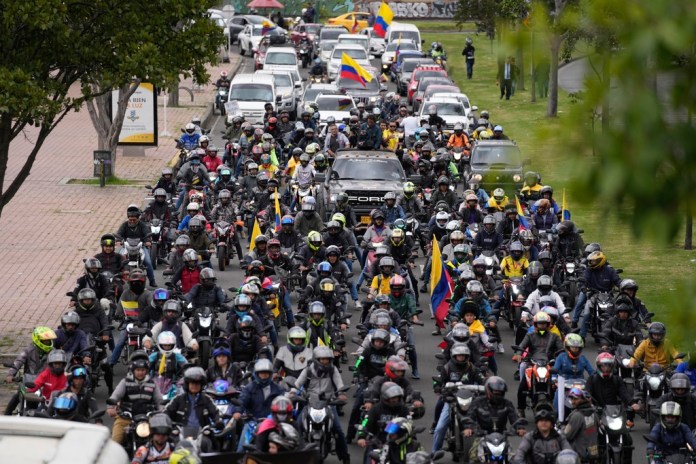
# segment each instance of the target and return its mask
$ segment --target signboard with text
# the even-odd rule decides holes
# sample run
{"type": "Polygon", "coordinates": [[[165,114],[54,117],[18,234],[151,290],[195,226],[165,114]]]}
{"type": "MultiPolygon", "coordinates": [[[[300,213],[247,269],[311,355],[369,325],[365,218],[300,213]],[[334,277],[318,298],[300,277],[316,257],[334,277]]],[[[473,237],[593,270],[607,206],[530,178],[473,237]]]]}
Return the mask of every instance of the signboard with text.
{"type": "MultiPolygon", "coordinates": [[[[140,83],[135,92],[130,96],[118,142],[119,145],[137,145],[156,146],[158,142],[157,121],[157,96],[154,85],[150,83],[140,83]]],[[[119,90],[112,91],[112,121],[118,106],[118,102],[119,90]]]]}

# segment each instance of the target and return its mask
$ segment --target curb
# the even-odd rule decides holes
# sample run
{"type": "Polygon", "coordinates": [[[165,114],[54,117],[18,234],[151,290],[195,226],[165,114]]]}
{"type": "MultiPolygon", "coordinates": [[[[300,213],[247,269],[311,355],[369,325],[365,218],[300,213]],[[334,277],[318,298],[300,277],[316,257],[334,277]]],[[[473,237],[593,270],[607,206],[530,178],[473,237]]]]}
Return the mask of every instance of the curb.
{"type": "MultiPolygon", "coordinates": [[[[202,126],[206,127],[210,126],[210,121],[215,118],[214,109],[214,102],[209,102],[206,104],[206,108],[201,119],[202,126]]],[[[230,77],[235,76],[238,72],[241,65],[243,61],[243,57],[240,57],[236,64],[230,73],[230,77]]],[[[177,163],[179,157],[179,153],[177,151],[172,157],[169,162],[168,161],[165,166],[172,167],[177,163]]]]}

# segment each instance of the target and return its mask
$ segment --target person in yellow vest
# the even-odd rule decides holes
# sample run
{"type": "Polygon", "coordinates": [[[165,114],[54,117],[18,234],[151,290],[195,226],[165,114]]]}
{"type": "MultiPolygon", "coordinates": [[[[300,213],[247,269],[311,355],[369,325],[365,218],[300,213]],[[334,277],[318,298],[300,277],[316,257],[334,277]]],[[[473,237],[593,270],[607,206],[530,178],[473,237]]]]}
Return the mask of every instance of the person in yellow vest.
{"type": "Polygon", "coordinates": [[[510,202],[503,189],[501,188],[497,188],[493,191],[493,195],[489,199],[487,206],[489,211],[496,212],[498,211],[503,212],[505,208],[510,202]]]}
{"type": "Polygon", "coordinates": [[[509,278],[512,277],[522,277],[525,273],[530,263],[524,255],[524,247],[519,241],[515,241],[510,246],[510,253],[508,256],[504,257],[500,264],[501,271],[504,276],[509,278]]]}

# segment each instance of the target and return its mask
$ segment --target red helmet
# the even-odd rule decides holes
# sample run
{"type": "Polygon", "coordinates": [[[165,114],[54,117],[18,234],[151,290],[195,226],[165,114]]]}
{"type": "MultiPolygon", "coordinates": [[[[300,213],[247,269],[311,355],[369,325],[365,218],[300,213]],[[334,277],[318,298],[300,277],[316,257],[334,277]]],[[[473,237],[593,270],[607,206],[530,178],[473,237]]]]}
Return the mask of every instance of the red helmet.
{"type": "Polygon", "coordinates": [[[393,380],[397,378],[396,371],[401,371],[406,372],[408,368],[408,364],[403,360],[397,356],[391,356],[385,365],[385,374],[389,379],[393,380]]]}
{"type": "Polygon", "coordinates": [[[270,258],[274,259],[278,259],[280,257],[281,253],[281,244],[279,240],[275,238],[272,239],[267,242],[267,247],[268,253],[270,258]]]}
{"type": "Polygon", "coordinates": [[[610,353],[606,352],[602,352],[597,356],[596,361],[596,365],[599,372],[604,378],[608,378],[612,376],[615,363],[615,357],[610,353]]]}
{"type": "Polygon", "coordinates": [[[405,280],[402,276],[398,275],[394,275],[390,280],[389,285],[390,283],[390,288],[392,296],[396,297],[400,297],[403,293],[405,289],[405,284],[406,284],[405,280]]]}
{"type": "Polygon", "coordinates": [[[270,117],[268,120],[268,124],[270,125],[278,123],[277,122],[277,118],[275,117],[270,117]]]}

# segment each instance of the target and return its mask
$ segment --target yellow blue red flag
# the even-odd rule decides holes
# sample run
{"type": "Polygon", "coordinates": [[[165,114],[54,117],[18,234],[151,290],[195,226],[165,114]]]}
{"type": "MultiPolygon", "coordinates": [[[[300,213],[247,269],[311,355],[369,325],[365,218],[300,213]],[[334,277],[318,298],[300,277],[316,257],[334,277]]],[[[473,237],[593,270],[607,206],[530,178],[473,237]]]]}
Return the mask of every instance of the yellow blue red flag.
{"type": "Polygon", "coordinates": [[[373,27],[373,31],[377,37],[382,38],[386,37],[386,32],[388,28],[391,24],[394,17],[394,14],[388,4],[383,2],[380,6],[376,20],[373,27]]]}
{"type": "Polygon", "coordinates": [[[451,298],[452,294],[453,284],[450,274],[446,271],[439,247],[437,239],[433,236],[432,253],[432,266],[430,280],[431,309],[438,327],[443,328],[445,319],[449,311],[449,303],[446,301],[451,298]]]}
{"type": "Polygon", "coordinates": [[[518,219],[520,223],[519,229],[521,230],[526,229],[530,229],[529,223],[528,222],[526,218],[518,197],[515,195],[516,208],[517,212],[518,219]]]}
{"type": "Polygon", "coordinates": [[[275,191],[276,195],[275,196],[275,228],[276,232],[280,230],[281,226],[281,216],[282,214],[279,202],[279,197],[278,190],[276,187],[275,191]]]}
{"type": "Polygon", "coordinates": [[[340,78],[352,80],[359,83],[365,88],[367,82],[371,82],[373,78],[368,71],[367,71],[355,60],[345,53],[343,53],[342,56],[341,67],[339,73],[340,78]]]}

